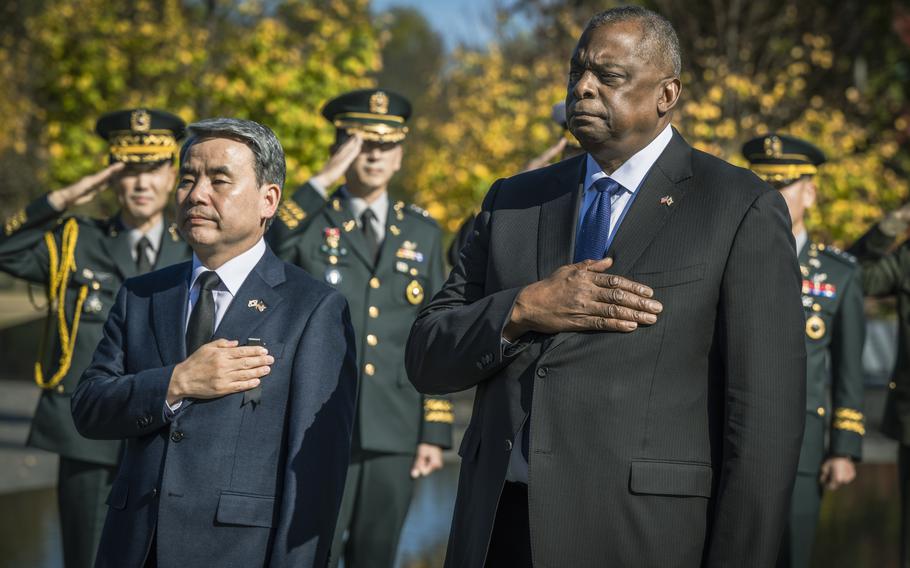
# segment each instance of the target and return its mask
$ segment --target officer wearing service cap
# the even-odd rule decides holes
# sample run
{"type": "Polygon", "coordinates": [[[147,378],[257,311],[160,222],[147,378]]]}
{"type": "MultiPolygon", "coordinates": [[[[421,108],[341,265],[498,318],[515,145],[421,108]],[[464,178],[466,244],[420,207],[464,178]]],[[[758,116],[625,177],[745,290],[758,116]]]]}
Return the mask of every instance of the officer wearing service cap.
{"type": "Polygon", "coordinates": [[[175,160],[185,124],[178,116],[159,110],[140,108],[111,112],[98,119],[95,131],[109,143],[109,166],[72,184],[43,195],[4,221],[0,242],[0,271],[44,286],[47,292],[47,323],[33,377],[41,392],[27,444],[59,454],[58,498],[65,567],[92,567],[107,509],[105,505],[118,464],[121,442],[88,440],[77,433],[70,410],[70,398],[101,337],[102,328],[120,286],[125,279],[190,258],[190,251],[164,213],[176,180],[175,160]],[[74,207],[90,202],[108,187],[113,188],[121,209],[109,219],[97,219],[68,214],[74,207]]]}
{"type": "Polygon", "coordinates": [[[815,206],[817,190],[815,182],[818,169],[826,160],[822,151],[804,140],[781,134],[767,134],[744,143],[742,152],[754,172],[781,192],[789,208],[802,277],[802,299],[806,317],[807,384],[806,423],[788,525],[784,534],[778,560],[778,567],[809,567],[823,489],[834,490],[851,482],[856,474],[854,462],[861,458],[862,438],[864,434],[862,350],[865,330],[861,272],[854,258],[832,246],[810,241],[806,224],[807,211],[815,206]],[[827,386],[830,380],[833,411],[829,408],[827,386]],[[826,428],[831,442],[825,444],[826,428]]]}
{"type": "Polygon", "coordinates": [[[296,213],[288,208],[272,229],[280,255],[343,292],[350,306],[359,357],[360,386],[351,460],[331,558],[335,565],[343,555],[347,568],[393,567],[400,533],[414,488],[414,479],[429,474],[442,466],[442,450],[451,446],[452,406],[448,398],[422,396],[409,384],[404,367],[404,349],[410,327],[419,310],[441,286],[444,277],[440,229],[425,210],[389,198],[388,183],[400,168],[412,105],[404,97],[383,89],[366,89],[346,93],[326,103],[321,114],[336,127],[336,139],[325,167],[297,192],[296,213]],[[346,182],[320,207],[301,212],[343,176],[346,182]]]}

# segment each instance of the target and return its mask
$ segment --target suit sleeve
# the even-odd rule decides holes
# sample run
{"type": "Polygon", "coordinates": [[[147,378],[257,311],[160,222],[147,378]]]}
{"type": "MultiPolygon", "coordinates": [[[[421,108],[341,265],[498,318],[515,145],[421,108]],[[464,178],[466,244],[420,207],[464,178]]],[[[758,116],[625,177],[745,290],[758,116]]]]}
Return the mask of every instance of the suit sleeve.
{"type": "Polygon", "coordinates": [[[834,324],[831,347],[832,395],[834,412],[831,424],[829,454],[839,456],[847,456],[857,460],[861,459],[862,439],[865,432],[863,409],[864,385],[864,377],[862,363],[862,354],[865,336],[865,320],[861,285],[862,279],[861,270],[857,268],[842,291],[843,297],[834,324]]]}
{"type": "Polygon", "coordinates": [[[61,214],[51,206],[44,195],[33,201],[27,206],[4,221],[3,231],[0,235],[0,270],[13,276],[37,283],[47,283],[49,276],[49,255],[44,235],[49,231],[54,231],[61,214]]]}
{"type": "Polygon", "coordinates": [[[894,238],[884,233],[879,225],[875,225],[852,246],[849,250],[860,262],[863,272],[863,290],[866,295],[875,296],[888,296],[896,293],[905,274],[910,253],[906,244],[901,247],[896,251],[889,253],[890,249],[894,242],[894,238]]]}
{"type": "Polygon", "coordinates": [[[309,182],[297,189],[291,199],[283,199],[276,213],[276,218],[266,235],[266,239],[273,251],[279,251],[288,239],[304,231],[309,225],[317,212],[325,205],[325,197],[309,182]]]}
{"type": "Polygon", "coordinates": [[[84,371],[71,402],[72,414],[77,429],[84,437],[94,439],[121,439],[147,435],[168,425],[169,421],[164,410],[169,383],[174,369],[173,365],[131,373],[125,368],[126,332],[129,291],[126,286],[122,286],[105,324],[102,338],[95,351],[91,365],[84,371]]]}
{"type": "Polygon", "coordinates": [[[718,318],[719,346],[725,378],[723,398],[725,424],[718,484],[715,496],[715,511],[707,556],[707,566],[774,566],[782,533],[787,519],[803,433],[805,416],[806,358],[803,333],[805,322],[800,300],[800,278],[786,204],[777,192],[766,192],[756,199],[743,219],[733,242],[723,277],[718,318]]]}
{"type": "MultiPolygon", "coordinates": [[[[454,411],[452,403],[449,397],[441,395],[423,397],[423,419],[421,425],[420,442],[437,446],[447,449],[452,448],[452,429],[454,421],[454,411]]],[[[434,294],[441,288],[445,278],[442,255],[441,236],[437,230],[436,235],[436,242],[433,247],[429,270],[429,293],[434,294]]]]}
{"type": "Polygon", "coordinates": [[[502,350],[502,333],[507,324],[520,287],[503,290],[487,295],[485,289],[487,264],[490,245],[490,228],[494,204],[502,179],[490,189],[474,225],[474,233],[442,288],[421,311],[411,330],[406,349],[406,368],[410,380],[419,391],[426,394],[443,394],[466,390],[494,375],[513,360],[519,349],[502,350]]]}
{"type": "Polygon", "coordinates": [[[340,293],[332,291],[323,299],[310,316],[295,354],[287,421],[287,453],[275,539],[269,566],[326,566],[342,496],[349,459],[354,417],[357,374],[354,335],[346,300],[340,293]]]}

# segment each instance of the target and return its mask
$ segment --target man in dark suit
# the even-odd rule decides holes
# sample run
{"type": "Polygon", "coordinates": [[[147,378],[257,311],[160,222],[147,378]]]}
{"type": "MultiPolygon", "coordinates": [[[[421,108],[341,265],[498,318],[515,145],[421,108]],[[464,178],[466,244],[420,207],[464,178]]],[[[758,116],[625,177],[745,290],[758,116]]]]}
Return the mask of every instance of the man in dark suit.
{"type": "Polygon", "coordinates": [[[496,182],[490,190],[457,267],[411,329],[406,359],[409,376],[421,392],[442,393],[477,387],[474,412],[460,451],[463,459],[447,561],[453,567],[533,566],[772,566],[776,558],[796,471],[804,419],[806,365],[798,268],[786,205],[780,195],[752,174],[691,148],[669,123],[680,92],[678,39],[668,21],[639,7],[622,7],[596,15],[582,34],[571,60],[567,98],[569,127],[589,154],[496,182]]]}
{"type": "Polygon", "coordinates": [[[186,126],[180,118],[165,111],[140,108],[109,112],[98,119],[95,132],[108,141],[111,165],[66,187],[44,194],[5,221],[0,240],[0,271],[42,285],[47,293],[47,318],[34,378],[42,393],[31,424],[28,444],[60,455],[57,490],[65,568],[90,568],[94,563],[107,509],[105,504],[117,467],[122,445],[118,440],[88,440],[77,433],[70,409],[71,396],[102,335],[103,325],[123,280],[188,259],[192,253],[164,212],[175,187],[177,144],[186,126]],[[108,219],[97,219],[71,214],[74,208],[92,201],[107,188],[114,192],[121,209],[108,219]]]}
{"type": "Polygon", "coordinates": [[[98,566],[326,566],[348,461],[356,389],[355,350],[347,305],[342,295],[274,256],[262,237],[278,205],[285,175],[284,154],[274,132],[254,122],[234,119],[211,119],[189,126],[190,137],[182,148],[178,192],[178,227],[194,251],[193,261],[128,281],[119,293],[93,361],[73,397],[73,414],[78,431],[89,438],[128,440],[109,501],[110,507],[98,555],[98,566]]]}

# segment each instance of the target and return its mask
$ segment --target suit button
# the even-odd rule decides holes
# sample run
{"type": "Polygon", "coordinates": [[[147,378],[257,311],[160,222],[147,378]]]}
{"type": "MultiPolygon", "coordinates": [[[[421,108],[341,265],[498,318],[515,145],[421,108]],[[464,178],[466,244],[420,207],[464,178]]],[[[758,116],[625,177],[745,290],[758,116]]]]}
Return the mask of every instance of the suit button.
{"type": "Polygon", "coordinates": [[[172,432],[169,439],[175,443],[179,443],[184,437],[184,434],[180,430],[176,430],[172,432]]]}
{"type": "Polygon", "coordinates": [[[366,339],[369,346],[376,346],[378,343],[378,339],[376,335],[372,334],[368,334],[366,339]]]}
{"type": "Polygon", "coordinates": [[[153,488],[151,492],[151,494],[152,498],[153,498],[157,497],[158,493],[158,492],[157,488],[153,488]]]}
{"type": "Polygon", "coordinates": [[[369,316],[374,319],[379,317],[379,309],[375,306],[370,306],[368,309],[369,316]]]}
{"type": "Polygon", "coordinates": [[[366,363],[364,367],[364,373],[369,376],[373,376],[375,373],[375,366],[370,363],[366,363]]]}
{"type": "Polygon", "coordinates": [[[513,447],[513,443],[512,440],[508,439],[506,439],[505,442],[505,447],[506,451],[511,451],[513,447]]]}
{"type": "Polygon", "coordinates": [[[547,367],[541,367],[536,370],[536,375],[541,378],[547,377],[548,371],[547,367]]]}
{"type": "Polygon", "coordinates": [[[369,282],[370,287],[374,289],[378,289],[379,288],[381,283],[379,279],[375,277],[372,277],[369,282]]]}
{"type": "Polygon", "coordinates": [[[65,393],[65,389],[63,385],[62,384],[57,386],[56,391],[59,394],[63,394],[65,393]]]}
{"type": "Polygon", "coordinates": [[[822,417],[825,416],[825,408],[820,406],[820,407],[817,408],[817,414],[822,417]]]}
{"type": "Polygon", "coordinates": [[[888,386],[890,390],[892,390],[896,389],[896,382],[892,381],[890,381],[888,386]]]}

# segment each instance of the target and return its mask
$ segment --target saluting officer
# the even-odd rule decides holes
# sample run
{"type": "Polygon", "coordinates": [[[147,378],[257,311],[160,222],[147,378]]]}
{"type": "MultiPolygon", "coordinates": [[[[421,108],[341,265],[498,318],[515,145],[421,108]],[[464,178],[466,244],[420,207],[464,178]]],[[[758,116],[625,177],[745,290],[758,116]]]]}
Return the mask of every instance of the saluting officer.
{"type": "Polygon", "coordinates": [[[60,454],[58,496],[65,567],[92,567],[106,513],[105,503],[118,465],[121,442],[85,439],[76,432],[69,403],[82,372],[89,364],[119,287],[126,278],[190,258],[190,250],[163,214],[176,180],[175,158],[185,122],[170,113],[148,109],[132,109],[108,113],[98,120],[95,131],[109,142],[110,167],[37,199],[6,220],[0,238],[0,270],[46,287],[48,316],[40,354],[35,366],[34,379],[42,391],[28,439],[28,445],[60,454]],[[114,187],[121,210],[108,220],[64,215],[72,207],[89,202],[108,186],[114,187]]]}
{"type": "Polygon", "coordinates": [[[279,220],[293,235],[277,246],[282,256],[342,291],[349,302],[358,348],[360,386],[351,460],[331,558],[336,565],[343,554],[347,568],[392,567],[398,542],[413,490],[413,480],[442,467],[442,449],[451,447],[452,404],[444,397],[423,397],[409,384],[404,367],[404,350],[410,327],[420,308],[441,285],[444,277],[440,230],[425,210],[390,199],[387,191],[390,180],[400,168],[411,105],[404,97],[389,91],[370,89],[349,92],[330,101],[321,113],[336,126],[336,140],[327,166],[301,189],[310,201],[344,174],[345,183],[320,210],[305,214],[303,197],[279,214],[279,220]]]}
{"type": "Polygon", "coordinates": [[[898,442],[898,470],[901,505],[900,550],[900,568],[910,568],[910,287],[907,282],[910,275],[910,240],[905,240],[895,249],[895,241],[905,237],[910,226],[910,202],[897,209],[889,212],[850,248],[850,252],[856,255],[862,264],[864,290],[867,295],[874,297],[894,296],[897,300],[898,326],[898,355],[882,418],[882,433],[898,442]]]}
{"type": "Polygon", "coordinates": [[[825,244],[810,242],[805,222],[806,212],[815,205],[817,188],[814,181],[818,166],[826,161],[824,154],[809,142],[781,134],[770,134],[747,141],[742,150],[753,171],[780,191],[788,205],[802,276],[802,300],[806,315],[807,389],[806,422],[789,520],[782,543],[778,560],[779,567],[808,567],[810,562],[823,489],[834,490],[853,481],[856,474],[854,462],[861,458],[862,438],[864,434],[862,353],[865,331],[861,272],[853,256],[825,244]],[[829,414],[827,386],[831,380],[834,415],[829,414]],[[825,433],[829,418],[830,442],[825,446],[825,433]]]}

